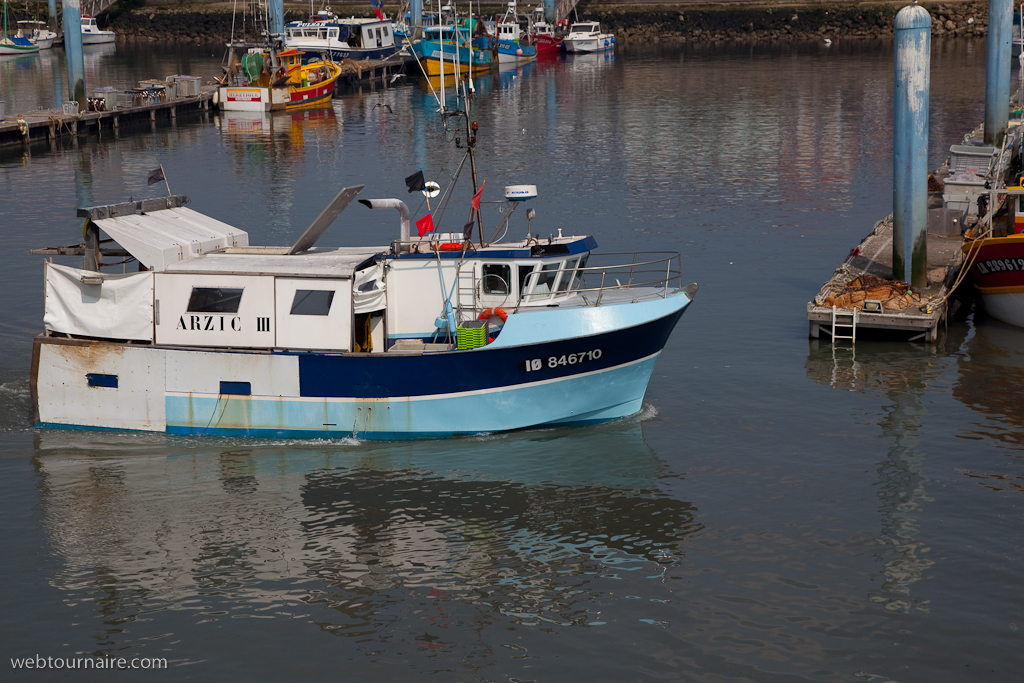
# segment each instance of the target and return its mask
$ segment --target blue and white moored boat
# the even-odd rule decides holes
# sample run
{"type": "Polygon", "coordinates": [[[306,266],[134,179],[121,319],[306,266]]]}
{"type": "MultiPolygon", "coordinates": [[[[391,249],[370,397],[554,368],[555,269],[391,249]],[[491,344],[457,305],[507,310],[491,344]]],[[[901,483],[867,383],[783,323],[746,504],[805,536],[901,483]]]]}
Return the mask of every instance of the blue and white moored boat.
{"type": "Polygon", "coordinates": [[[308,53],[315,53],[336,61],[347,59],[359,60],[366,59],[384,59],[396,53],[400,46],[396,44],[392,20],[372,18],[357,18],[339,19],[328,10],[319,12],[310,22],[295,21],[285,25],[284,43],[286,47],[299,49],[308,53]]]}
{"type": "Polygon", "coordinates": [[[516,0],[511,0],[508,4],[506,13],[497,24],[497,50],[499,65],[518,64],[529,63],[537,58],[537,47],[529,43],[529,34],[522,30],[516,14],[516,0]]]}
{"type": "MultiPolygon", "coordinates": [[[[169,197],[78,210],[88,221],[83,245],[34,251],[43,254],[84,254],[85,269],[46,263],[44,332],[34,342],[31,384],[38,427],[134,430],[217,435],[396,438],[431,437],[605,421],[639,412],[655,363],[675,325],[694,297],[696,284],[680,287],[679,254],[626,254],[600,266],[593,237],[563,235],[479,245],[459,235],[410,236],[410,211],[400,199],[360,200],[373,209],[398,209],[401,231],[392,245],[360,248],[320,248],[314,242],[363,187],[345,188],[292,247],[250,247],[246,232],[185,207],[187,197],[169,197]],[[97,269],[102,256],[135,257],[142,272],[110,275],[97,269]],[[115,242],[100,242],[100,230],[115,242]]],[[[533,186],[512,186],[505,193],[510,202],[535,196],[533,186]]]]}

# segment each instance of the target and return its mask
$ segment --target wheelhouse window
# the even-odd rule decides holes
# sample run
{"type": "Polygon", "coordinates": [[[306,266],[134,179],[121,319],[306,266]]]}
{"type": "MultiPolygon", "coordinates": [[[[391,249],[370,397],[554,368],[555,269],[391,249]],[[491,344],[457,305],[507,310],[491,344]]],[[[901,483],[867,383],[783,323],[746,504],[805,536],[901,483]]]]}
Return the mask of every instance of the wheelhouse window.
{"type": "Polygon", "coordinates": [[[329,315],[335,292],[332,290],[296,290],[290,312],[293,315],[302,315],[325,316],[329,315]]]}
{"type": "Polygon", "coordinates": [[[484,295],[493,295],[504,296],[509,294],[511,290],[511,266],[503,264],[483,264],[482,268],[481,283],[481,290],[484,295]]]}
{"type": "Polygon", "coordinates": [[[560,292],[564,292],[568,290],[574,274],[578,259],[574,258],[565,262],[564,270],[558,284],[557,291],[560,292]]]}
{"type": "Polygon", "coordinates": [[[187,312],[216,313],[229,313],[233,314],[238,312],[242,295],[244,290],[240,288],[215,288],[193,287],[187,308],[187,312]]]}

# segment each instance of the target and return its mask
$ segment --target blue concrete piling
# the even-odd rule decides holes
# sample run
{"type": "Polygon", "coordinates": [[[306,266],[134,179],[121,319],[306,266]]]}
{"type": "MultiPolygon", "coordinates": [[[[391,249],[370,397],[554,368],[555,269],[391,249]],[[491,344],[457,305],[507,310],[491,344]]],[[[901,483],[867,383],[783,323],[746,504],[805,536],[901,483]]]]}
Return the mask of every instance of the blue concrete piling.
{"type": "Polygon", "coordinates": [[[422,26],[422,19],[423,5],[422,0],[410,0],[410,25],[413,35],[409,37],[412,39],[417,39],[421,36],[422,26]]]}
{"type": "Polygon", "coordinates": [[[57,32],[57,28],[56,17],[57,17],[56,0],[48,0],[48,26],[52,31],[57,32]]]}
{"type": "Polygon", "coordinates": [[[1011,58],[1012,60],[1011,43],[1013,27],[1013,0],[990,0],[989,6],[985,102],[984,139],[986,144],[1000,146],[1008,124],[1009,111],[1011,58]]]}
{"type": "Polygon", "coordinates": [[[901,8],[895,19],[894,139],[893,210],[894,217],[893,240],[893,280],[909,282],[913,288],[924,288],[927,284],[927,210],[928,136],[930,72],[930,37],[931,19],[928,11],[918,5],[901,8]]]}
{"type": "Polygon", "coordinates": [[[555,0],[544,0],[544,12],[545,20],[549,23],[554,23],[555,19],[555,6],[556,4],[555,0]]]}
{"type": "Polygon", "coordinates": [[[63,9],[64,44],[69,82],[69,100],[76,100],[79,105],[79,112],[85,112],[88,108],[85,85],[84,72],[84,61],[82,44],[80,0],[64,0],[63,9]]]}
{"type": "Polygon", "coordinates": [[[270,33],[277,35],[283,35],[284,31],[284,13],[283,0],[269,0],[270,33]]]}

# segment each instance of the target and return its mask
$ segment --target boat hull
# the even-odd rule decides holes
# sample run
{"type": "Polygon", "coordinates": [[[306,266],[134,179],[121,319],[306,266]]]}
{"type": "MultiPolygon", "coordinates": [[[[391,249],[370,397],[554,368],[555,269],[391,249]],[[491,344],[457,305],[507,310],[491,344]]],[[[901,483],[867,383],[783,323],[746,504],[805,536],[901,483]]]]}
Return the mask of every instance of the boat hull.
{"type": "Polygon", "coordinates": [[[102,32],[98,33],[82,33],[82,45],[88,45],[105,44],[115,42],[115,34],[112,32],[102,32]]]}
{"type": "Polygon", "coordinates": [[[560,311],[551,321],[551,312],[512,314],[497,341],[480,349],[417,354],[259,353],[154,347],[38,337],[34,346],[32,383],[37,425],[47,427],[162,431],[179,434],[305,438],[418,438],[501,431],[547,425],[589,424],[627,416],[638,412],[656,361],[690,299],[682,291],[648,302],[560,311]],[[219,394],[227,381],[252,387],[249,395],[219,394]],[[87,376],[115,377],[116,387],[87,386],[87,376]],[[585,333],[575,338],[544,339],[565,332],[568,323],[585,333]]]}
{"type": "Polygon", "coordinates": [[[497,43],[498,60],[500,64],[518,64],[527,63],[537,58],[537,47],[530,45],[524,45],[511,41],[499,40],[497,43]]]}
{"type": "Polygon", "coordinates": [[[574,39],[564,38],[563,43],[566,52],[571,53],[594,53],[614,50],[614,44],[612,36],[608,35],[603,35],[596,38],[588,38],[574,39]]]}
{"type": "Polygon", "coordinates": [[[971,271],[975,287],[982,300],[987,313],[995,318],[1012,325],[1024,328],[1024,233],[1002,237],[983,239],[978,243],[968,243],[964,245],[967,258],[974,260],[971,271]]]}
{"type": "Polygon", "coordinates": [[[412,44],[411,48],[415,53],[422,70],[426,76],[450,76],[455,75],[456,50],[458,55],[459,68],[460,74],[465,74],[472,62],[472,74],[485,73],[491,71],[496,63],[492,51],[474,46],[471,57],[469,48],[450,44],[441,45],[438,41],[426,41],[422,40],[412,44]]]}
{"type": "Polygon", "coordinates": [[[563,43],[563,39],[545,35],[539,35],[534,38],[534,44],[536,48],[538,58],[547,57],[552,57],[560,55],[564,51],[563,43]]]}

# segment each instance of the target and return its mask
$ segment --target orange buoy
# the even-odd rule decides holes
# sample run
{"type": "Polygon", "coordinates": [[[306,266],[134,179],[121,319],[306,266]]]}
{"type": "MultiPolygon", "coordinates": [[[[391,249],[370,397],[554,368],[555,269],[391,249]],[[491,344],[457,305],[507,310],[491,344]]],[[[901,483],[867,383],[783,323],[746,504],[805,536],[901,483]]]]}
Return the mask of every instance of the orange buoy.
{"type": "Polygon", "coordinates": [[[486,320],[495,316],[502,318],[503,323],[507,321],[507,313],[501,308],[496,307],[494,308],[490,308],[483,310],[477,320],[486,320]]]}

